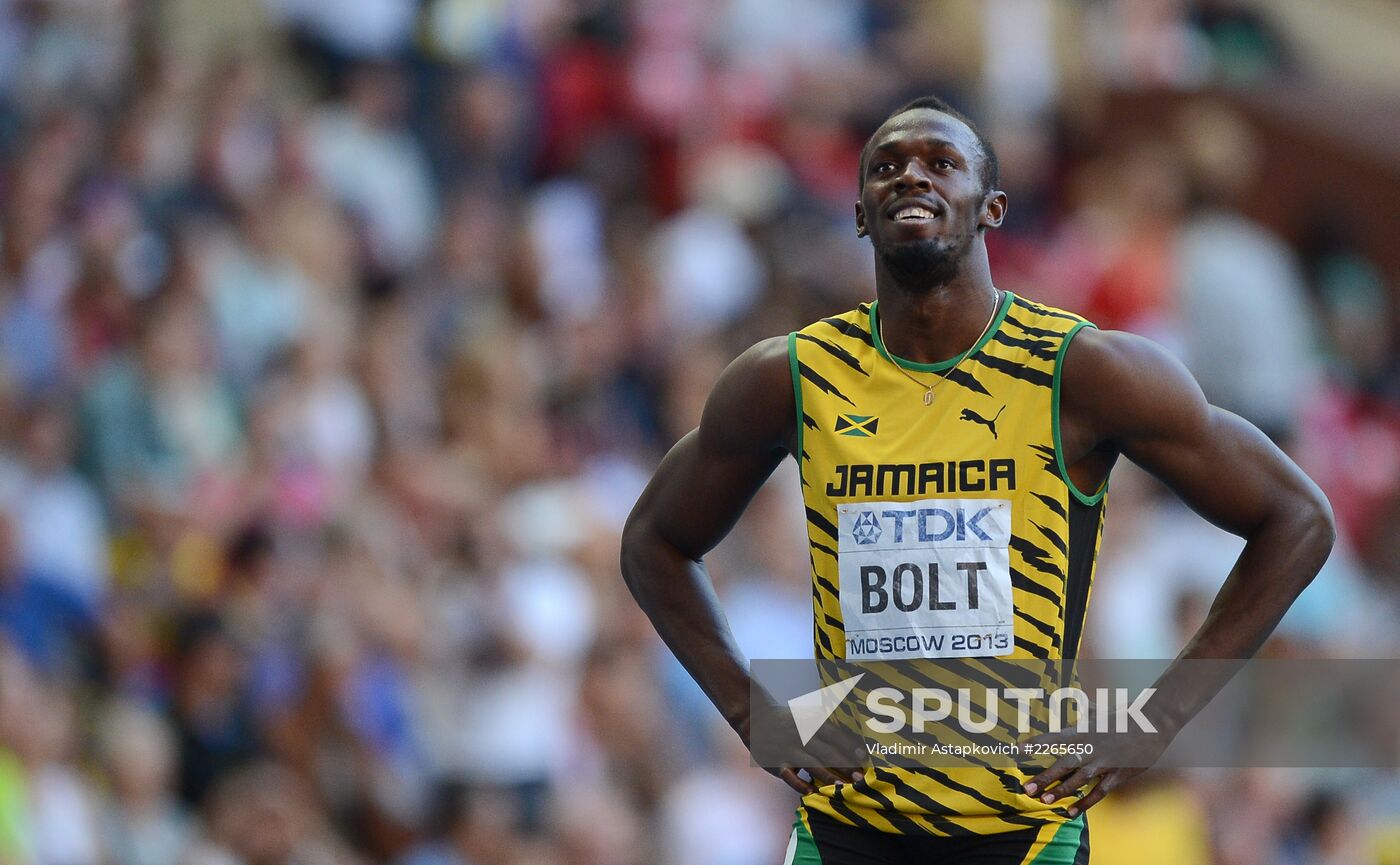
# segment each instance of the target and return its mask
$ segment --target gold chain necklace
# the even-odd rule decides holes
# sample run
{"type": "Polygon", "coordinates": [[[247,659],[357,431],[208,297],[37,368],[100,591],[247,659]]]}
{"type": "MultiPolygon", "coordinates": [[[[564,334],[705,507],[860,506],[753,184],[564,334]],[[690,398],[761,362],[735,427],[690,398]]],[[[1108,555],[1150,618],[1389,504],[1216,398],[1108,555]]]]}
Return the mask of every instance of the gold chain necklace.
{"type": "MultiPolygon", "coordinates": [[[[1003,295],[1001,290],[996,288],[996,298],[991,316],[988,320],[982,332],[974,342],[973,347],[957,359],[957,361],[935,381],[931,384],[926,384],[913,376],[890,354],[890,358],[898,371],[912,382],[926,390],[923,396],[923,403],[926,407],[932,404],[934,397],[934,388],[946,380],[957,367],[969,356],[986,335],[990,329],[1002,304],[1003,295]]],[[[885,345],[888,354],[888,348],[883,336],[883,326],[884,322],[882,318],[878,323],[879,334],[882,345],[885,345]]]]}

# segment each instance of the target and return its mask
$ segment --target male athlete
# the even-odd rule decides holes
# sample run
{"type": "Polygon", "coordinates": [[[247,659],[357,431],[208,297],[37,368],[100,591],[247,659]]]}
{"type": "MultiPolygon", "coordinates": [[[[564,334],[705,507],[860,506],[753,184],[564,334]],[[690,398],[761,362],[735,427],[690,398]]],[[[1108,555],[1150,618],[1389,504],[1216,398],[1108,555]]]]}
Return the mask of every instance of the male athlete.
{"type": "MultiPolygon", "coordinates": [[[[724,537],[777,464],[789,453],[798,461],[807,515],[813,578],[816,651],[819,657],[870,660],[922,657],[1074,658],[1078,648],[1101,531],[1109,471],[1122,454],[1165,482],[1200,515],[1248,541],[1201,627],[1163,679],[1153,717],[1159,728],[1176,729],[1212,697],[1215,689],[1174,675],[1182,659],[1244,659],[1254,654],[1325,560],[1335,535],[1329,505],[1317,487],[1251,423],[1207,403],[1192,376],[1160,346],[1132,334],[1100,331],[1079,317],[997,289],[989,269],[984,232],[1000,226],[1007,209],[993,150],[969,120],[936,98],[923,98],[893,113],[873,135],[862,152],[855,230],[874,244],[876,301],[751,347],[725,370],[709,398],[699,426],[674,445],[634,509],[624,535],[621,568],[632,591],[660,634],[747,745],[750,741],[750,677],[713,592],[701,558],[724,537]],[[912,582],[924,578],[939,603],[910,603],[912,582]],[[947,548],[955,513],[963,528],[960,551],[947,548]],[[871,552],[870,539],[884,534],[895,552],[871,552]]],[[[1059,762],[1041,774],[916,771],[882,767],[855,771],[797,763],[774,772],[802,795],[787,862],[832,865],[964,862],[1046,865],[1088,861],[1084,811],[1140,770],[1089,760],[1059,762]]]]}

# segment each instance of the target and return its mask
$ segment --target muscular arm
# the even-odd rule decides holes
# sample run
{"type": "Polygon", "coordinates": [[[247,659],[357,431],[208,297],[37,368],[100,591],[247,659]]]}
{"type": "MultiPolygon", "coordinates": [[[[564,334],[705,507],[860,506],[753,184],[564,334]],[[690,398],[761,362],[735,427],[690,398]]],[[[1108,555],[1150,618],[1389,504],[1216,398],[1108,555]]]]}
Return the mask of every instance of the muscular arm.
{"type": "MultiPolygon", "coordinates": [[[[1066,352],[1061,409],[1062,444],[1071,475],[1081,490],[1096,488],[1115,455],[1121,453],[1161,480],[1206,520],[1245,539],[1245,547],[1215,599],[1205,621],[1161,679],[1147,713],[1161,730],[1177,730],[1206,705],[1226,682],[1228,665],[1212,676],[1188,669],[1181,661],[1200,659],[1246,659],[1254,655],[1325,561],[1336,535],[1330,506],[1318,487],[1258,429],[1238,416],[1208,404],[1196,382],[1180,363],[1150,341],[1129,334],[1086,329],[1078,334],[1066,352]]],[[[1102,776],[1096,788],[1077,804],[1076,811],[1088,807],[1136,771],[1111,771],[1080,769],[1045,796],[1065,795],[1096,776],[1102,776]]],[[[1062,767],[1040,775],[1031,782],[1039,789],[1069,773],[1062,767]]]]}
{"type": "Polygon", "coordinates": [[[730,530],[750,500],[792,446],[795,435],[795,405],[784,336],[757,343],[725,369],[708,400],[699,427],[682,438],[666,456],[629,517],[623,536],[621,566],[628,587],[663,639],[725,717],[748,744],[749,678],[747,663],[730,633],[702,559],[730,530]]]}
{"type": "Polygon", "coordinates": [[[1331,509],[1318,487],[1258,429],[1238,416],[1208,404],[1195,381],[1180,363],[1152,342],[1129,334],[1084,330],[1070,343],[1063,372],[1062,434],[1068,463],[1075,455],[1108,449],[1121,453],[1162,481],[1204,519],[1247,540],[1245,548],[1224,584],[1203,626],[1183,651],[1181,658],[1242,659],[1252,657],[1326,559],[1334,537],[1331,509]]]}

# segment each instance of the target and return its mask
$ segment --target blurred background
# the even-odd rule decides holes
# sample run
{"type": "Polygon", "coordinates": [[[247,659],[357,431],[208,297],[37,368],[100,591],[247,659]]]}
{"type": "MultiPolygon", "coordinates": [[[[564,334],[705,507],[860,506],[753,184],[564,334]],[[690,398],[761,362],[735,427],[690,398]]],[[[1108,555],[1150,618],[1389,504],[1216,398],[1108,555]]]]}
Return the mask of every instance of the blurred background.
{"type": "MultiPolygon", "coordinates": [[[[758,770],[631,603],[617,569],[619,528],[662,452],[694,424],[716,374],[745,346],[872,297],[871,252],[852,227],[858,148],[889,110],[916,95],[939,93],[977,118],[999,149],[1010,218],[989,240],[999,286],[1159,340],[1186,360],[1213,401],[1251,418],[1291,453],[1332,497],[1342,534],[1332,559],[1264,651],[1275,657],[1396,657],[1400,622],[1400,4],[1386,0],[182,0],[0,0],[0,865],[777,865],[796,803],[784,785],[758,770]]],[[[1154,773],[1094,809],[1091,838],[1098,865],[1362,865],[1400,862],[1400,780],[1395,771],[1154,773]]],[[[1172,657],[1198,622],[1240,547],[1125,464],[1117,469],[1085,650],[1101,657],[1172,657]]],[[[810,657],[810,589],[796,476],[785,464],[709,564],[741,644],[754,657],[810,657]]]]}

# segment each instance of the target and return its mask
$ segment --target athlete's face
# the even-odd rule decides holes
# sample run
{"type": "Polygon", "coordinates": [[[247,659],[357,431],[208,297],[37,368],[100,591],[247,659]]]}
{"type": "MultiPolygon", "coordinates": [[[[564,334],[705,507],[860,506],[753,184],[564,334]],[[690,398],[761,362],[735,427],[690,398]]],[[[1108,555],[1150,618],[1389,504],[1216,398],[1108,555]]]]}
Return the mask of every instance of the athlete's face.
{"type": "Polygon", "coordinates": [[[965,123],[934,109],[914,109],[891,118],[876,133],[872,150],[862,168],[864,183],[856,209],[857,234],[868,235],[883,264],[901,283],[911,287],[930,287],[943,283],[955,275],[981,229],[997,227],[1005,214],[1005,194],[983,188],[979,170],[984,157],[975,134],[965,123]]]}

